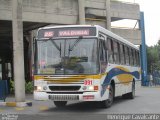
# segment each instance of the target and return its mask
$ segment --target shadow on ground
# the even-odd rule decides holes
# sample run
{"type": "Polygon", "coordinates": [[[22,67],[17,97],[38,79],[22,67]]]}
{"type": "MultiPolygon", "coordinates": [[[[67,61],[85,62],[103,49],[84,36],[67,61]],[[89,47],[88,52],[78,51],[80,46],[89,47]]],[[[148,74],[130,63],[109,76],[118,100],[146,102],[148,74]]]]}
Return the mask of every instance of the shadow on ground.
{"type": "MultiPolygon", "coordinates": [[[[99,102],[81,102],[77,103],[70,103],[66,106],[62,108],[52,107],[51,106],[48,110],[42,111],[45,112],[55,112],[53,113],[58,112],[56,113],[63,112],[75,112],[75,113],[79,112],[83,113],[82,112],[86,113],[85,112],[89,113],[87,112],[99,112],[105,110],[103,109],[107,109],[105,108],[101,108],[99,102]]],[[[116,97],[114,100],[114,102],[111,107],[111,108],[106,108],[109,109],[111,109],[113,107],[115,106],[115,108],[117,104],[121,104],[121,103],[129,101],[129,99],[125,99],[121,97],[116,97]]],[[[137,95],[136,97],[138,97],[137,95]]]]}

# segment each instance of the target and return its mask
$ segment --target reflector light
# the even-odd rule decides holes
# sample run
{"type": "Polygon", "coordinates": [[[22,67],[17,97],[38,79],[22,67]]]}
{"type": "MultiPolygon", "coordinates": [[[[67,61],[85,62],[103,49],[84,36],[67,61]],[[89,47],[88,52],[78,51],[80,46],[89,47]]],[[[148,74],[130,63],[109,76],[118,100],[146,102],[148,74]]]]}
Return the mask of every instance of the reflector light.
{"type": "Polygon", "coordinates": [[[98,86],[94,86],[94,90],[98,90],[98,86]]]}

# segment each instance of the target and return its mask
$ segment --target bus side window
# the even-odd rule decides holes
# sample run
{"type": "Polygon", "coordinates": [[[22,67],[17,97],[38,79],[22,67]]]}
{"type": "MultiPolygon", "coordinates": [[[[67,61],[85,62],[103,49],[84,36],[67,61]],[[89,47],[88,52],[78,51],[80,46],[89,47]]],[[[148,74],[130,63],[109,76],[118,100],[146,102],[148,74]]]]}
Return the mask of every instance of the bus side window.
{"type": "Polygon", "coordinates": [[[139,67],[141,63],[140,62],[140,55],[138,51],[138,65],[139,67]]]}
{"type": "Polygon", "coordinates": [[[134,66],[137,66],[137,62],[136,55],[136,50],[134,50],[134,66]]]}
{"type": "Polygon", "coordinates": [[[136,66],[138,66],[138,53],[139,52],[135,51],[136,62],[136,66]]]}
{"type": "Polygon", "coordinates": [[[103,40],[104,41],[100,40],[100,47],[99,45],[100,51],[100,61],[107,62],[107,57],[105,47],[105,41],[103,40]]]}
{"type": "Polygon", "coordinates": [[[131,57],[131,66],[135,65],[134,64],[133,51],[133,49],[131,49],[131,55],[130,53],[131,57]]]}
{"type": "Polygon", "coordinates": [[[134,49],[132,49],[132,53],[133,63],[133,67],[135,63],[134,53],[134,49]]]}
{"type": "Polygon", "coordinates": [[[117,43],[118,47],[118,54],[119,60],[118,64],[122,63],[121,62],[121,58],[120,49],[120,43],[117,43]]]}
{"type": "Polygon", "coordinates": [[[125,53],[126,65],[129,65],[129,59],[128,48],[129,47],[125,46],[125,53]]]}
{"type": "Polygon", "coordinates": [[[109,38],[107,39],[108,49],[108,59],[109,63],[113,63],[114,62],[113,55],[113,43],[111,39],[109,38]]]}
{"type": "Polygon", "coordinates": [[[123,46],[124,45],[120,44],[120,51],[121,63],[122,65],[126,63],[123,61],[125,61],[124,56],[123,46]]]}
{"type": "Polygon", "coordinates": [[[132,50],[133,49],[129,48],[129,52],[130,62],[130,66],[134,65],[133,64],[133,59],[132,54],[132,50]]]}
{"type": "Polygon", "coordinates": [[[128,57],[128,65],[130,65],[130,54],[129,47],[127,47],[128,57]]]}
{"type": "Polygon", "coordinates": [[[118,43],[115,41],[113,41],[113,47],[114,55],[114,59],[116,64],[119,64],[119,56],[118,47],[118,43]]]}
{"type": "Polygon", "coordinates": [[[125,46],[123,44],[123,48],[124,58],[124,64],[126,64],[126,59],[125,50],[125,46]]]}

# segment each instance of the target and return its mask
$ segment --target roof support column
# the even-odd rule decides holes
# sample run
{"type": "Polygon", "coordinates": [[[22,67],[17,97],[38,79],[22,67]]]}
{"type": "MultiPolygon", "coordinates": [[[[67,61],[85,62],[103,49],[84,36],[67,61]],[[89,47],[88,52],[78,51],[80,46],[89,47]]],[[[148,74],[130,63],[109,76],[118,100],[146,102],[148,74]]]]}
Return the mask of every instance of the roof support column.
{"type": "Polygon", "coordinates": [[[79,24],[83,25],[84,23],[85,25],[85,9],[84,2],[86,1],[82,0],[78,0],[79,14],[79,24]]]}
{"type": "Polygon", "coordinates": [[[25,102],[25,85],[24,68],[24,57],[23,40],[23,31],[22,14],[22,0],[12,0],[12,23],[13,39],[13,58],[14,70],[14,74],[15,90],[15,96],[16,102],[25,102]]]}
{"type": "Polygon", "coordinates": [[[111,15],[110,4],[110,0],[106,0],[106,30],[107,28],[110,32],[111,30],[111,15]]]}
{"type": "Polygon", "coordinates": [[[142,76],[142,85],[145,86],[149,86],[149,83],[147,79],[147,55],[146,50],[145,35],[145,30],[144,17],[144,13],[142,12],[140,12],[140,22],[141,36],[141,62],[142,76]]]}

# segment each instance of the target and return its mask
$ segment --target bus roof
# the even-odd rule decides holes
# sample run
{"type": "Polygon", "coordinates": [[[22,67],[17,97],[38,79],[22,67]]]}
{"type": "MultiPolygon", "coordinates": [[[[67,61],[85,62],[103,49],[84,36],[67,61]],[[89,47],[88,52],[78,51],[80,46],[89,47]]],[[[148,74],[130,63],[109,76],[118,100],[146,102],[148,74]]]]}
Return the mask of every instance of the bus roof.
{"type": "MultiPolygon", "coordinates": [[[[140,49],[134,45],[134,44],[123,38],[108,30],[98,25],[61,25],[63,26],[59,25],[61,26],[50,26],[39,28],[38,31],[43,29],[44,31],[44,29],[59,28],[67,28],[67,27],[71,28],[74,27],[72,28],[77,27],[96,27],[96,30],[108,35],[109,36],[116,39],[121,42],[134,48],[138,50],[140,49]]],[[[98,33],[96,36],[98,37],[98,33]]]]}
{"type": "Polygon", "coordinates": [[[127,40],[123,38],[108,30],[98,25],[94,25],[98,30],[99,31],[103,32],[101,33],[107,34],[107,35],[120,41],[123,43],[124,43],[138,50],[140,49],[132,43],[127,40]]]}

